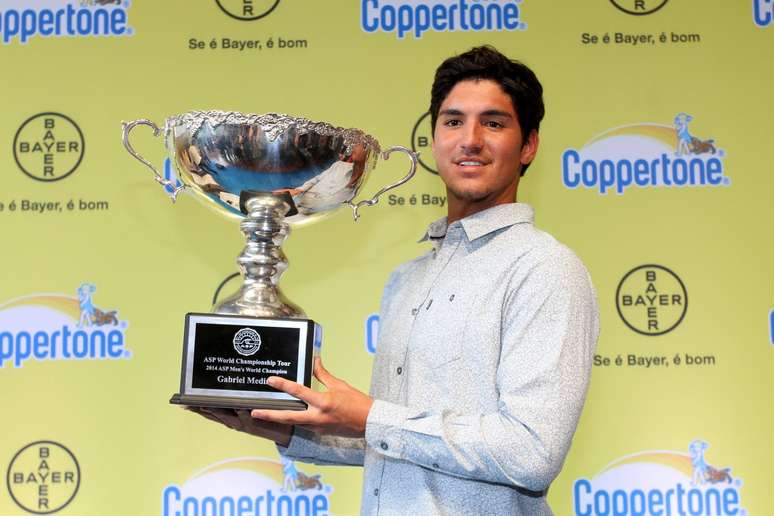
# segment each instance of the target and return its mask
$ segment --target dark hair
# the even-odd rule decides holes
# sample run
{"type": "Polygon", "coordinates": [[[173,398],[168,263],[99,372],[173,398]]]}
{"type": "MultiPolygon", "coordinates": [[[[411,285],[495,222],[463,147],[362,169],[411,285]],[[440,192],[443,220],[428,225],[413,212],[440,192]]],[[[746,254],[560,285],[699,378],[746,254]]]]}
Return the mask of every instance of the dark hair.
{"type": "MultiPolygon", "coordinates": [[[[542,96],[543,88],[533,71],[521,62],[510,59],[491,46],[487,45],[473,48],[463,54],[446,59],[437,69],[431,91],[430,109],[432,130],[434,135],[438,115],[441,105],[455,85],[460,81],[484,79],[492,80],[500,85],[504,92],[510,96],[515,111],[522,131],[522,137],[525,142],[533,130],[538,131],[545,112],[542,96]]],[[[522,174],[526,171],[528,164],[522,168],[522,174]]]]}

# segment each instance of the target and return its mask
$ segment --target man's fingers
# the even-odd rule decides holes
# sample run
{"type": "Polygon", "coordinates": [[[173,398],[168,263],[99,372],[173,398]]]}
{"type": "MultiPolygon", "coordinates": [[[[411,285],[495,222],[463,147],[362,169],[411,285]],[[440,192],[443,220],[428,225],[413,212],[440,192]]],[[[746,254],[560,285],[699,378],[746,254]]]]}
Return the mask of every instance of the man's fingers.
{"type": "Polygon", "coordinates": [[[211,407],[199,407],[199,410],[204,413],[205,412],[216,417],[221,418],[233,418],[237,415],[234,409],[219,408],[211,407]]]}
{"type": "Polygon", "coordinates": [[[314,376],[326,387],[331,387],[329,386],[338,379],[329,373],[324,367],[322,363],[322,359],[320,357],[316,357],[314,361],[314,376]]]}
{"type": "Polygon", "coordinates": [[[304,411],[276,410],[255,409],[250,412],[251,417],[261,420],[289,425],[303,424],[310,421],[311,419],[308,414],[304,411]]]}
{"type": "Polygon", "coordinates": [[[256,422],[251,418],[250,411],[245,409],[246,410],[238,410],[237,415],[239,419],[243,426],[248,427],[256,422]]]}
{"type": "Polygon", "coordinates": [[[301,400],[307,402],[308,404],[315,405],[320,402],[319,398],[320,394],[308,388],[301,384],[279,377],[273,376],[268,379],[268,384],[273,387],[281,391],[296,397],[301,400]]]}

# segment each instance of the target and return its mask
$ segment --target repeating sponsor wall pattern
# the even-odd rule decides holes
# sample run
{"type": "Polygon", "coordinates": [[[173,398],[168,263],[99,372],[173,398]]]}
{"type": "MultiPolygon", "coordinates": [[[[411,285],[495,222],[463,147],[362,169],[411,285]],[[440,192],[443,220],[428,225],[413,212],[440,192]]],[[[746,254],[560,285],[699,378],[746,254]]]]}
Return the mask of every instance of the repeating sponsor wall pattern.
{"type": "MultiPolygon", "coordinates": [[[[535,0],[367,0],[340,3],[287,0],[214,0],[162,2],[116,0],[0,0],[0,58],[4,72],[0,134],[0,230],[4,247],[0,288],[0,390],[4,407],[0,459],[6,480],[0,494],[0,514],[125,515],[345,515],[358,513],[361,481],[359,469],[311,466],[282,460],[270,444],[216,425],[166,403],[178,386],[185,312],[206,312],[215,298],[235,290],[236,257],[244,242],[236,223],[218,218],[184,194],[176,203],[120,145],[121,122],[148,117],[161,125],[166,117],[196,109],[289,113],[365,130],[385,145],[404,145],[421,152],[418,177],[352,222],[349,209],[293,232],[284,248],[292,265],[283,278],[283,290],[326,330],[322,354],[330,371],[366,391],[379,327],[378,306],[383,282],[394,266],[426,250],[418,241],[427,223],[445,214],[446,199],[430,150],[429,89],[436,64],[450,55],[487,42],[532,66],[544,84],[547,108],[538,156],[522,183],[518,199],[536,206],[537,224],[577,251],[590,269],[600,298],[602,329],[586,409],[565,467],[548,494],[555,513],[563,515],[769,515],[774,509],[770,470],[774,452],[766,436],[774,418],[774,273],[771,136],[774,125],[774,3],[769,0],[725,2],[618,0],[539,2],[535,0]]],[[[160,138],[137,129],[132,143],[172,181],[176,178],[160,138]]],[[[369,195],[404,172],[400,159],[378,166],[361,195],[369,195]]]]}

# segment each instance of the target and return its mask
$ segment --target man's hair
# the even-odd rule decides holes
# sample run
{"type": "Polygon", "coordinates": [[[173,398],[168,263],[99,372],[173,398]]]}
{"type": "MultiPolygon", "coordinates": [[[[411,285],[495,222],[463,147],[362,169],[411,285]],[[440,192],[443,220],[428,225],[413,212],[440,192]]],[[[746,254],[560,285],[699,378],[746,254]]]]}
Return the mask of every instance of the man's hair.
{"type": "MultiPolygon", "coordinates": [[[[436,124],[441,105],[455,85],[461,81],[487,79],[498,83],[506,94],[510,97],[521,128],[523,141],[526,141],[533,130],[538,131],[545,112],[542,96],[543,88],[533,71],[521,62],[510,59],[491,46],[487,45],[473,48],[463,54],[446,59],[437,69],[432,87],[430,108],[432,131],[434,135],[436,124]]],[[[522,174],[526,171],[528,164],[522,167],[522,174]]]]}

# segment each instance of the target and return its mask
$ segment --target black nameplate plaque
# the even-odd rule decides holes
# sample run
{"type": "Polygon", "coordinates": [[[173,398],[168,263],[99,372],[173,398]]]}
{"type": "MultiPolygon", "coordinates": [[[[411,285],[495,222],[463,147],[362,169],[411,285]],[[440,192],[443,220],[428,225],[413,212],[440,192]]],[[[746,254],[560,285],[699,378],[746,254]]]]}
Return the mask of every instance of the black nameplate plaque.
{"type": "Polygon", "coordinates": [[[275,318],[258,318],[243,316],[197,313],[190,313],[186,315],[185,337],[181,371],[180,392],[172,397],[169,403],[193,406],[242,409],[261,408],[304,410],[307,405],[299,399],[270,387],[265,381],[271,376],[279,376],[311,387],[313,358],[321,342],[321,327],[309,319],[275,318]]]}

